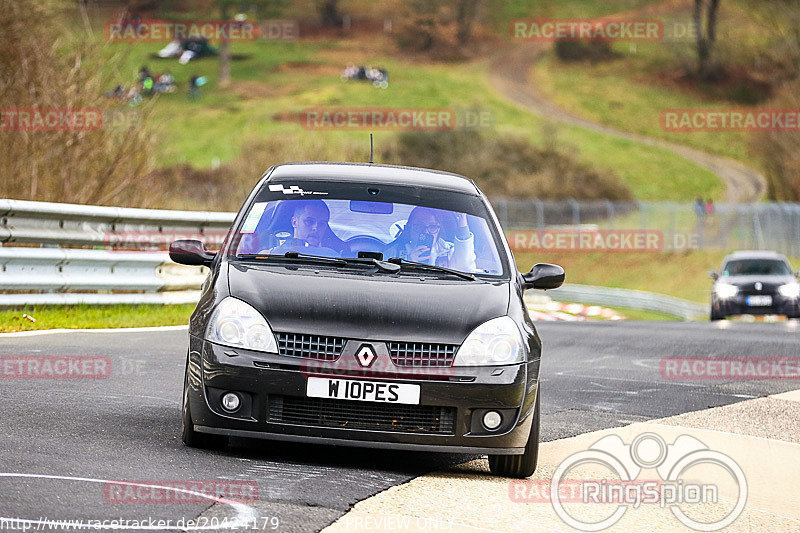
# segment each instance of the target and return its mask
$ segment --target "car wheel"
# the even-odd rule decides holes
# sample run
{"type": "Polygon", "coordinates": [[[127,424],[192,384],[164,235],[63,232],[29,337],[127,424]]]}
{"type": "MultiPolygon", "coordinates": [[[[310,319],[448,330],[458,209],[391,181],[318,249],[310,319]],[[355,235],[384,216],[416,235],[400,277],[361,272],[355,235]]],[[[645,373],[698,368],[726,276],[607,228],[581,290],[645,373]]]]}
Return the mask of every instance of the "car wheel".
{"type": "Polygon", "coordinates": [[[540,391],[537,390],[537,396],[529,438],[523,454],[519,455],[488,455],[490,471],[496,476],[516,478],[526,478],[531,476],[535,472],[537,464],[539,443],[540,417],[540,391]]]}
{"type": "Polygon", "coordinates": [[[710,315],[710,319],[711,321],[715,321],[722,320],[726,318],[724,314],[717,313],[712,310],[710,315]]]}
{"type": "Polygon", "coordinates": [[[191,416],[189,398],[188,367],[185,376],[181,417],[182,425],[181,437],[184,445],[195,448],[210,449],[222,448],[228,445],[228,437],[221,435],[206,434],[195,431],[193,422],[191,416]]]}

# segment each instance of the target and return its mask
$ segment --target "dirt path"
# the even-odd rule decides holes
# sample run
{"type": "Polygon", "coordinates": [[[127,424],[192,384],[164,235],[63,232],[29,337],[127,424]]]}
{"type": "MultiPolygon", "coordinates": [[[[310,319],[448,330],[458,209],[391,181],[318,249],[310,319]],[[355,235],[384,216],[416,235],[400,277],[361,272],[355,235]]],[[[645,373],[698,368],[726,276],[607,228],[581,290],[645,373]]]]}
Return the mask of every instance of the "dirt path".
{"type": "Polygon", "coordinates": [[[734,160],[678,144],[633,133],[627,132],[593,122],[569,113],[541,95],[530,81],[529,74],[540,56],[548,49],[539,43],[527,43],[504,50],[493,58],[490,65],[490,79],[495,88],[502,94],[520,106],[550,119],[602,133],[669,150],[684,158],[694,162],[718,175],[727,188],[723,202],[733,203],[752,202],[760,201],[766,192],[766,180],[761,173],[734,160]]]}

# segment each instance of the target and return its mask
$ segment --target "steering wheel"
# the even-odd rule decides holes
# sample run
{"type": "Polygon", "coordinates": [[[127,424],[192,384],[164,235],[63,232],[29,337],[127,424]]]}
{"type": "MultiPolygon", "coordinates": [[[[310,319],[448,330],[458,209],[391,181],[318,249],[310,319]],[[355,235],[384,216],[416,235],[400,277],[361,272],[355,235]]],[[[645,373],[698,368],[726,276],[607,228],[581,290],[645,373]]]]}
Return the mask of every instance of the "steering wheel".
{"type": "Polygon", "coordinates": [[[383,253],[387,245],[381,240],[375,237],[367,235],[357,235],[347,239],[346,243],[349,249],[349,254],[345,250],[342,255],[346,255],[357,258],[358,252],[363,251],[378,252],[383,253]]]}

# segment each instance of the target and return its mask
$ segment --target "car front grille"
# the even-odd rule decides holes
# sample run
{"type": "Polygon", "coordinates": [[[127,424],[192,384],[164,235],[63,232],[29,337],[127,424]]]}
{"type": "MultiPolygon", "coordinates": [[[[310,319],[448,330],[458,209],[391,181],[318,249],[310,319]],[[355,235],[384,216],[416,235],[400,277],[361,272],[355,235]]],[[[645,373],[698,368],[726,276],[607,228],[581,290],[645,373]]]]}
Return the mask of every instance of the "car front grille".
{"type": "Polygon", "coordinates": [[[331,361],[338,359],[341,354],[347,339],[337,337],[321,336],[290,333],[275,333],[279,354],[285,356],[307,358],[318,360],[331,361]]]}
{"type": "Polygon", "coordinates": [[[388,345],[391,358],[394,364],[398,366],[409,367],[448,367],[452,365],[458,346],[456,345],[424,343],[389,342],[388,345]]]}
{"type": "Polygon", "coordinates": [[[269,396],[268,419],[272,422],[332,428],[394,432],[454,435],[456,409],[452,407],[395,404],[328,399],[282,396],[269,396]]]}

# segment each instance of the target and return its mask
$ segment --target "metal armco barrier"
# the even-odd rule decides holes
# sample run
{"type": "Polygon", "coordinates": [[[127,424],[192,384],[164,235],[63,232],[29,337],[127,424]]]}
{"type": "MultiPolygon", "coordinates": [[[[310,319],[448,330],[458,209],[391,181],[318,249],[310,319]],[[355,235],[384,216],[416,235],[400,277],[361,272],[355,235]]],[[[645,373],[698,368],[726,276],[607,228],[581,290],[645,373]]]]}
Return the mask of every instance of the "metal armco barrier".
{"type": "Polygon", "coordinates": [[[199,288],[207,274],[207,269],[200,267],[186,267],[171,262],[167,254],[162,252],[137,252],[50,248],[4,247],[0,249],[0,291],[13,291],[17,294],[0,294],[0,305],[80,303],[178,303],[175,299],[171,299],[158,291],[180,291],[199,288]],[[109,291],[108,294],[82,293],[62,291],[109,291]],[[124,293],[109,293],[112,291],[144,291],[151,294],[124,293]],[[46,291],[34,295],[27,291],[46,291]]]}
{"type": "Polygon", "coordinates": [[[235,218],[235,213],[165,210],[110,207],[0,199],[0,243],[29,243],[74,246],[94,245],[99,246],[113,244],[113,239],[134,234],[145,239],[136,241],[138,245],[164,245],[163,237],[170,238],[183,235],[201,236],[210,232],[225,233],[235,218]]]}
{"type": "Polygon", "coordinates": [[[0,282],[0,306],[67,304],[159,303],[163,304],[196,302],[199,297],[199,289],[209,270],[204,267],[188,267],[173,263],[165,251],[129,251],[124,248],[140,250],[163,249],[173,240],[184,238],[210,239],[220,243],[234,218],[236,213],[223,213],[107,207],[0,199],[0,245],[0,282]],[[57,246],[90,246],[121,249],[85,249],[61,248],[57,246]],[[38,244],[50,247],[12,246],[15,244],[38,244]]]}
{"type": "MultiPolygon", "coordinates": [[[[0,246],[0,293],[0,305],[95,303],[173,303],[196,300],[199,288],[206,276],[208,269],[175,265],[164,252],[139,252],[10,246],[0,246]]],[[[576,225],[592,222],[602,227],[658,228],[671,238],[700,229],[693,237],[701,248],[723,244],[718,235],[710,239],[712,230],[726,229],[724,247],[740,244],[755,248],[770,246],[791,254],[800,243],[800,205],[766,204],[716,207],[715,214],[701,217],[693,212],[691,205],[669,204],[630,204],[523,201],[495,199],[493,203],[506,230],[517,227],[538,228],[559,224],[576,225]]],[[[107,207],[0,199],[0,244],[18,243],[62,246],[126,246],[125,235],[135,235],[134,248],[161,247],[178,238],[201,238],[212,234],[225,235],[236,213],[224,213],[107,207]]],[[[690,319],[708,315],[708,306],[649,292],[569,284],[550,293],[555,299],[579,303],[650,310],[690,319]]]]}
{"type": "Polygon", "coordinates": [[[575,284],[565,284],[560,288],[546,291],[554,300],[612,307],[622,307],[659,312],[690,320],[707,317],[710,310],[709,306],[661,294],[635,290],[603,287],[575,284]]]}

